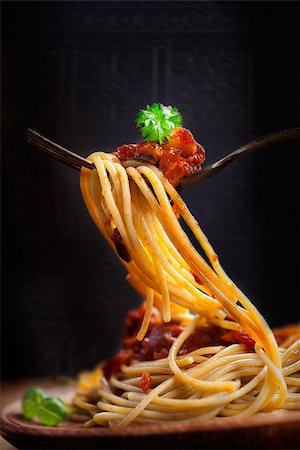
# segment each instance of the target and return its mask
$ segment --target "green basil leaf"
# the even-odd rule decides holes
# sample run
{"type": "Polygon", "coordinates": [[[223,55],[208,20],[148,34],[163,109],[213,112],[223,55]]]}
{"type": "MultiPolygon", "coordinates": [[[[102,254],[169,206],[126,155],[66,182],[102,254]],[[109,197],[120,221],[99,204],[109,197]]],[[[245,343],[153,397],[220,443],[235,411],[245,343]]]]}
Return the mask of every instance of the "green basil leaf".
{"type": "Polygon", "coordinates": [[[59,399],[55,397],[48,397],[43,399],[43,401],[39,405],[37,411],[37,415],[39,419],[42,424],[50,426],[54,426],[64,420],[67,414],[67,410],[63,402],[59,399]]]}
{"type": "Polygon", "coordinates": [[[36,416],[38,407],[41,402],[42,402],[45,397],[46,399],[46,394],[42,389],[35,387],[30,387],[25,393],[23,397],[22,405],[23,407],[23,414],[25,418],[30,420],[34,418],[36,416]]]}

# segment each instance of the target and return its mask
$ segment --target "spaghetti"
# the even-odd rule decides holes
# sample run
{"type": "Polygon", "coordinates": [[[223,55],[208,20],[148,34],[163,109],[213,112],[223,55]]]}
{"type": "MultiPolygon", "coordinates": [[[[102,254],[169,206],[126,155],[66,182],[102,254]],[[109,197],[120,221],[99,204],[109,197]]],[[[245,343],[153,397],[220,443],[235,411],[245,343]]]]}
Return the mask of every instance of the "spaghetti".
{"type": "Polygon", "coordinates": [[[221,267],[218,256],[175,188],[155,165],[145,162],[128,167],[114,154],[96,152],[89,157],[96,167],[94,172],[82,167],[80,183],[83,197],[91,217],[128,272],[127,280],[145,299],[136,336],[131,333],[116,360],[112,360],[108,371],[107,362],[99,366],[94,372],[81,375],[73,403],[77,410],[74,419],[86,421],[86,426],[124,426],[138,423],[197,420],[236,416],[247,417],[257,413],[300,408],[300,350],[299,329],[295,328],[278,346],[273,333],[257,309],[230,279],[221,267]],[[206,258],[200,255],[181,226],[178,215],[186,223],[204,251],[206,258]],[[156,345],[163,335],[165,346],[164,351],[156,345]],[[151,354],[149,347],[154,339],[156,347],[151,354]],[[198,338],[206,332],[210,337],[205,340],[198,338]]]}

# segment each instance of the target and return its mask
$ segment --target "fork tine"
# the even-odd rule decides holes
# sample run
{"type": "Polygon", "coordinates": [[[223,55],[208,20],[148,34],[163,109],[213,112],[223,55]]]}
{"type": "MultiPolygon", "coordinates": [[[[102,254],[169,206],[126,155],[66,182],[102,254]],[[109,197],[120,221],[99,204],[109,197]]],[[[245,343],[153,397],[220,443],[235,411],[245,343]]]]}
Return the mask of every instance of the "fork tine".
{"type": "Polygon", "coordinates": [[[94,164],[81,156],[74,153],[57,144],[42,136],[38,133],[28,128],[27,138],[27,142],[33,145],[47,154],[70,166],[79,170],[81,170],[82,166],[86,167],[92,170],[94,169],[94,164]]]}

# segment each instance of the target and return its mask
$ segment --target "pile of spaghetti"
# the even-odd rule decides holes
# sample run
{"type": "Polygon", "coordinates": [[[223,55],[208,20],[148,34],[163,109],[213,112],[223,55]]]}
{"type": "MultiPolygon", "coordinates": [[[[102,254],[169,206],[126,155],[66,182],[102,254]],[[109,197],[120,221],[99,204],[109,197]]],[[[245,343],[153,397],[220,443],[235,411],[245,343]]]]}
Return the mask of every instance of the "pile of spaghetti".
{"type": "MultiPolygon", "coordinates": [[[[129,313],[126,320],[127,325],[122,348],[118,354],[98,366],[94,371],[81,374],[73,401],[75,409],[72,419],[85,421],[86,425],[119,426],[155,422],[200,420],[231,416],[248,417],[257,413],[300,408],[300,327],[290,327],[274,334],[256,308],[225,273],[210,243],[174,186],[174,172],[168,180],[158,162],[140,162],[127,167],[123,151],[113,154],[98,152],[89,157],[96,169],[92,171],[83,167],[81,173],[81,189],[89,214],[128,272],[127,280],[145,299],[142,307],[129,313]],[[184,220],[203,250],[203,256],[198,252],[181,225],[184,220]]],[[[186,160],[185,168],[189,169],[189,163],[196,153],[204,155],[202,147],[194,145],[194,153],[189,154],[185,141],[180,149],[180,137],[173,145],[152,147],[160,150],[159,159],[169,154],[178,156],[172,168],[186,160]]]]}

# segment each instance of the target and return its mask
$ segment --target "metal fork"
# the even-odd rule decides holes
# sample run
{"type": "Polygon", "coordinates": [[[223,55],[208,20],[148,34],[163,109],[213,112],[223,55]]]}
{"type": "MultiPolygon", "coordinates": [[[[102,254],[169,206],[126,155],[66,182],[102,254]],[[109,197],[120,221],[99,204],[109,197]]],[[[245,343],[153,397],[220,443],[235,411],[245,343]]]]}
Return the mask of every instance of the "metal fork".
{"type": "MultiPolygon", "coordinates": [[[[219,160],[195,174],[186,177],[180,182],[184,185],[189,185],[197,183],[215,174],[224,168],[233,161],[256,150],[267,146],[273,144],[287,140],[300,138],[300,127],[284,130],[266,135],[251,141],[219,160]]],[[[79,170],[84,166],[92,170],[95,168],[94,164],[85,158],[68,150],[44,137],[35,131],[28,129],[27,137],[27,141],[35,147],[69,166],[79,170]]]]}

